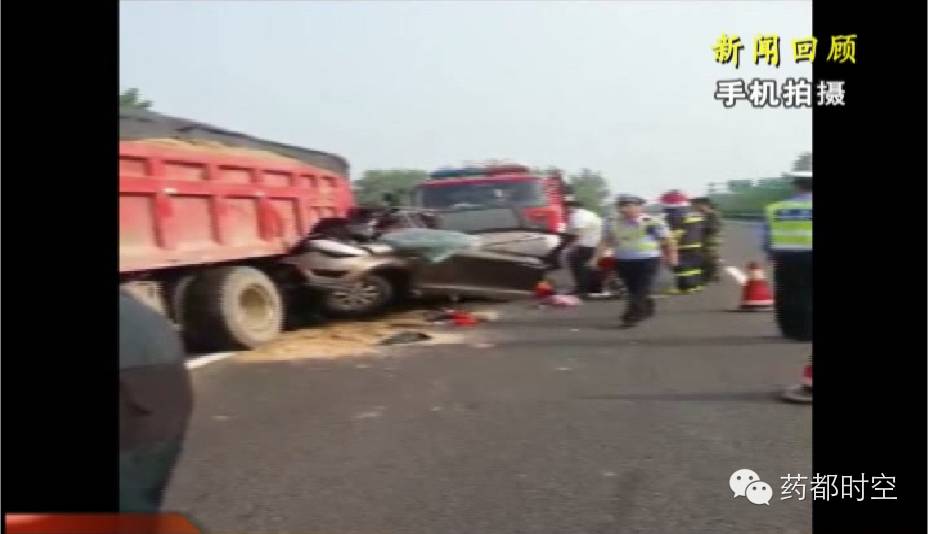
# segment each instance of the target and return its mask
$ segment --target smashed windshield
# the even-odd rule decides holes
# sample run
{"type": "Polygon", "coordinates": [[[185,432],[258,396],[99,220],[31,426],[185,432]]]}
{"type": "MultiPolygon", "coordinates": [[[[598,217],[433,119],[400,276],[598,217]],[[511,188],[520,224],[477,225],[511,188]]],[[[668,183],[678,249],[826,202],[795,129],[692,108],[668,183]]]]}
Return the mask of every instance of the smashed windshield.
{"type": "Polygon", "coordinates": [[[423,186],[418,189],[417,196],[417,204],[423,207],[431,209],[446,209],[503,206],[536,206],[544,204],[543,188],[539,180],[520,180],[516,181],[498,181],[455,183],[443,183],[423,186]]]}

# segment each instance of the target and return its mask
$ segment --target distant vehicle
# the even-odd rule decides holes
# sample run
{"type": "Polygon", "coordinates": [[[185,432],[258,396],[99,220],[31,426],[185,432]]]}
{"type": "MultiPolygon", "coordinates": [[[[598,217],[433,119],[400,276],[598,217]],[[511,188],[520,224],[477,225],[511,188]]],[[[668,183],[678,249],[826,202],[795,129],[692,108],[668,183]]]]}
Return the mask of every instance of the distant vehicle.
{"type": "Polygon", "coordinates": [[[320,219],[345,215],[354,202],[347,178],[347,162],[339,156],[270,142],[210,126],[147,112],[120,112],[119,179],[119,267],[122,286],[178,323],[192,348],[206,350],[254,347],[275,338],[281,331],[291,290],[303,286],[300,271],[282,261],[320,219]]]}
{"type": "MultiPolygon", "coordinates": [[[[568,188],[559,172],[534,172],[525,166],[513,164],[438,170],[431,173],[429,179],[416,187],[413,194],[414,206],[444,212],[473,209],[489,210],[494,209],[507,211],[512,208],[518,209],[527,227],[542,229],[551,232],[563,232],[566,228],[566,212],[563,202],[568,188]]],[[[494,225],[494,213],[486,211],[484,225],[494,225]]],[[[479,231],[479,225],[468,228],[461,228],[462,231],[479,231]]]]}
{"type": "MultiPolygon", "coordinates": [[[[410,210],[385,210],[377,212],[353,210],[349,217],[321,222],[299,247],[300,252],[285,260],[300,270],[310,286],[320,290],[323,312],[340,317],[361,317],[379,312],[396,300],[412,296],[442,295],[451,296],[473,296],[502,299],[529,296],[548,271],[557,267],[557,258],[566,242],[561,235],[555,235],[543,229],[527,229],[518,224],[512,227],[473,232],[468,236],[460,232],[450,232],[439,236],[462,241],[471,240],[475,247],[457,249],[445,259],[435,262],[385,242],[383,236],[411,228],[426,229],[441,229],[440,215],[437,220],[433,213],[410,210]]],[[[474,218],[481,219],[478,211],[470,211],[474,218]]]]}

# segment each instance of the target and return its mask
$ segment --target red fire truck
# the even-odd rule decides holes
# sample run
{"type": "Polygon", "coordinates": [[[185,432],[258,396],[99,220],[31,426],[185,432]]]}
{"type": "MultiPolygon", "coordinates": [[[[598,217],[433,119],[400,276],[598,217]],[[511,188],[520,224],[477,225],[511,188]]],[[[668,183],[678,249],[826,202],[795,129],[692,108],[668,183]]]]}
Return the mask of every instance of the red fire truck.
{"type": "MultiPolygon", "coordinates": [[[[523,216],[523,224],[528,227],[540,228],[555,232],[563,232],[566,227],[566,214],[563,203],[567,187],[559,171],[534,171],[523,165],[512,164],[437,170],[431,173],[428,180],[418,185],[412,194],[415,206],[447,213],[459,210],[476,210],[486,213],[498,208],[511,212],[511,208],[516,207],[523,216]]],[[[489,226],[493,217],[482,216],[489,226]]]]}

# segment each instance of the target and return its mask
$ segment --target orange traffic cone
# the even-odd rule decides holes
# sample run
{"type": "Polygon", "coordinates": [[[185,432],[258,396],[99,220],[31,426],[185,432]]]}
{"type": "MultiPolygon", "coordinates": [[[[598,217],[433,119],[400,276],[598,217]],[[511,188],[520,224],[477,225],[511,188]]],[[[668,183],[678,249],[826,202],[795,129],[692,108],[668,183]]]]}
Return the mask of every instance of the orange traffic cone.
{"type": "Polygon", "coordinates": [[[772,293],[763,270],[757,262],[750,262],[747,267],[747,280],[743,287],[742,298],[740,308],[743,311],[763,311],[771,309],[774,303],[772,293]]]}

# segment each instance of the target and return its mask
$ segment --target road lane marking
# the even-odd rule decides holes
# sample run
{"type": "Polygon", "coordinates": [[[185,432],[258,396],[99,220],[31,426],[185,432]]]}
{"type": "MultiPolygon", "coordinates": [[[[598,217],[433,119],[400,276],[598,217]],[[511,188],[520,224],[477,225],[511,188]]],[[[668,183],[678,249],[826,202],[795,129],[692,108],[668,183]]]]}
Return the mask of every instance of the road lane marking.
{"type": "Polygon", "coordinates": [[[354,416],[354,419],[362,419],[377,418],[382,416],[384,411],[387,408],[384,406],[376,406],[371,410],[359,413],[354,416]]]}
{"type": "Polygon", "coordinates": [[[220,353],[209,354],[199,357],[190,359],[185,362],[185,366],[189,370],[195,369],[230,357],[236,354],[235,352],[224,352],[220,353]]]}
{"type": "Polygon", "coordinates": [[[747,279],[745,275],[741,270],[736,267],[732,266],[726,266],[725,270],[739,285],[743,285],[746,283],[747,279]]]}

